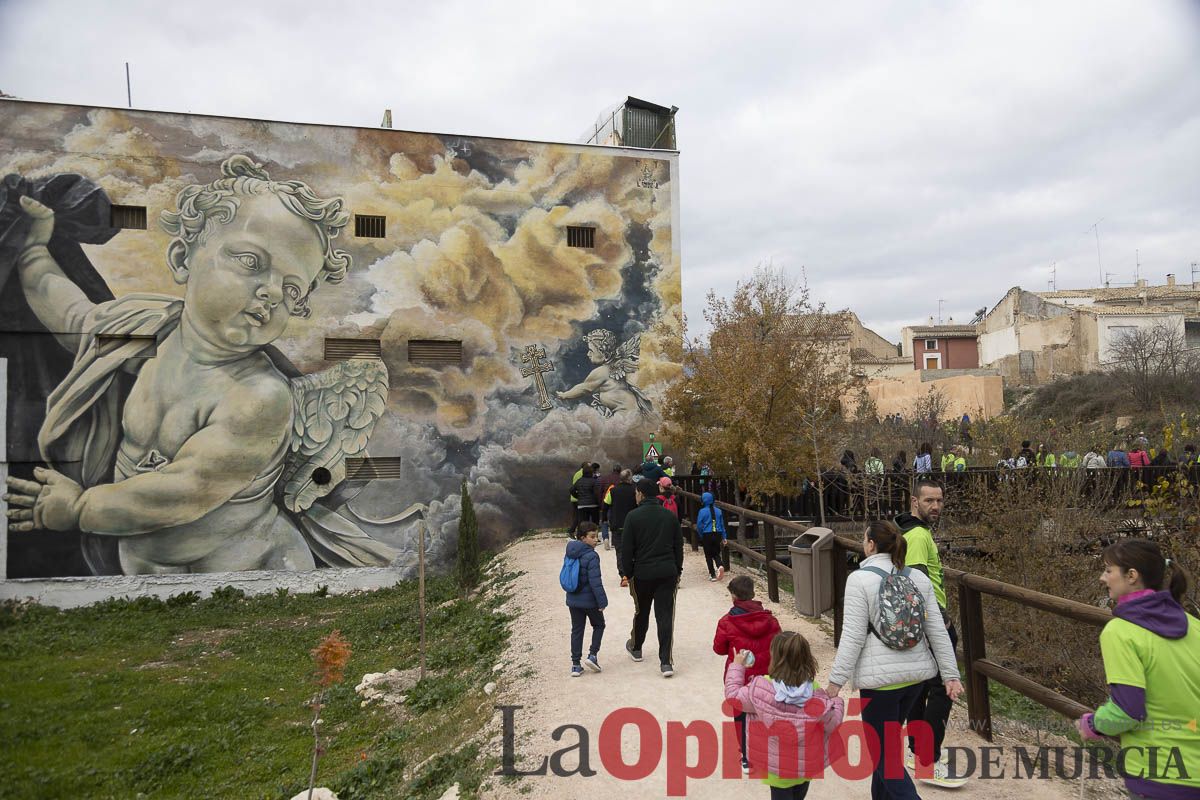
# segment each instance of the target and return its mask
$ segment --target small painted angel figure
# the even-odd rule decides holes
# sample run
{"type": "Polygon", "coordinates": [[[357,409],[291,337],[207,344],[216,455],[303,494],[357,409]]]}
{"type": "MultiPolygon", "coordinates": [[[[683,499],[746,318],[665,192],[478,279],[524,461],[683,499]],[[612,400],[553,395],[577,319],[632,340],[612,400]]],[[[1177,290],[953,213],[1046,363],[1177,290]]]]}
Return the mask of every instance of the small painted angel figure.
{"type": "Polygon", "coordinates": [[[350,256],[332,245],[350,218],[340,198],[322,199],[301,181],[272,181],[264,168],[239,154],[222,163],[222,177],[209,184],[187,186],[177,196],[178,211],[162,212],[162,225],[173,237],[165,256],[175,282],[185,286],[184,298],[136,293],[93,304],[66,275],[46,248],[56,224],[53,211],[27,196],[20,200],[32,223],[17,268],[27,302],[47,330],[69,334],[61,343],[76,352],[72,371],[50,396],[37,444],[48,467],[35,470],[35,481],[9,478],[10,531],[81,529],[88,563],[97,573],[172,573],[314,568],[314,553],[330,566],[386,565],[396,553],[314,503],[345,480],[345,458],[361,452],[386,400],[387,374],[382,362],[344,362],[323,373],[301,377],[271,345],[284,331],[290,316],[307,316],[309,296],[323,282],[341,282],[350,266],[350,256]]]}
{"type": "Polygon", "coordinates": [[[605,329],[597,329],[583,337],[587,343],[587,355],[590,362],[597,365],[583,381],[568,390],[555,393],[558,397],[565,400],[580,398],[590,394],[595,398],[594,405],[607,410],[609,415],[627,412],[646,414],[652,413],[652,405],[636,386],[629,382],[629,376],[637,370],[640,353],[640,334],[636,334],[618,347],[614,333],[605,329]]]}

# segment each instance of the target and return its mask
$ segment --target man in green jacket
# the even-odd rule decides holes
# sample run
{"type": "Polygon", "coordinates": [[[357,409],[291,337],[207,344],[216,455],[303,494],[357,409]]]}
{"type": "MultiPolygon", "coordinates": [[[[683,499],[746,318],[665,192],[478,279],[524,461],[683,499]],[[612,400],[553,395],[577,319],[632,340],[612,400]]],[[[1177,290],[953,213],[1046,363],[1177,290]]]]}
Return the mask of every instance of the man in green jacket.
{"type": "MultiPolygon", "coordinates": [[[[921,477],[916,481],[910,503],[910,513],[897,516],[895,522],[904,535],[906,545],[905,565],[921,571],[929,577],[939,609],[941,619],[945,624],[953,647],[957,646],[957,635],[948,613],[942,564],[931,530],[938,524],[944,501],[943,487],[933,478],[921,477]]],[[[965,779],[949,777],[947,766],[941,759],[941,749],[952,704],[939,674],[926,682],[906,721],[922,720],[929,724],[933,734],[933,776],[922,781],[942,787],[954,788],[965,784],[965,779]]],[[[933,624],[937,617],[930,612],[929,624],[933,624]]],[[[910,738],[910,747],[915,747],[914,740],[910,738]]]]}
{"type": "Polygon", "coordinates": [[[660,671],[664,677],[671,677],[673,673],[671,650],[672,646],[675,598],[683,568],[683,541],[679,519],[657,501],[658,487],[653,481],[642,480],[635,485],[635,498],[638,504],[625,518],[620,549],[621,560],[629,582],[635,606],[631,637],[625,647],[635,662],[642,661],[642,647],[648,631],[650,611],[653,605],[659,645],[660,671]]]}

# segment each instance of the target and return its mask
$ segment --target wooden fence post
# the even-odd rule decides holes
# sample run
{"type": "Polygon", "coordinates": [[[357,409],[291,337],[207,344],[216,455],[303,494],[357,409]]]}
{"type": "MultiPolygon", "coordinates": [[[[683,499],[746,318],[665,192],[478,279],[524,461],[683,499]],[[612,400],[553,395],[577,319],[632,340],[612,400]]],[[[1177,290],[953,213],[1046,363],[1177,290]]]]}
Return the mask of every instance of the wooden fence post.
{"type": "Polygon", "coordinates": [[[771,563],[776,560],[776,532],[774,524],[764,523],[764,554],[766,558],[766,567],[768,591],[768,596],[772,602],[779,603],[778,573],[771,567],[771,563]]]}
{"type": "Polygon", "coordinates": [[[986,658],[984,625],[981,593],[967,585],[967,579],[959,580],[959,596],[960,618],[962,629],[966,687],[969,723],[971,729],[988,741],[993,741],[987,677],[975,668],[976,663],[986,658]]]}
{"type": "Polygon", "coordinates": [[[845,585],[848,574],[846,561],[847,551],[835,538],[833,545],[833,577],[834,623],[834,646],[838,646],[841,636],[843,624],[843,612],[845,585]]]}

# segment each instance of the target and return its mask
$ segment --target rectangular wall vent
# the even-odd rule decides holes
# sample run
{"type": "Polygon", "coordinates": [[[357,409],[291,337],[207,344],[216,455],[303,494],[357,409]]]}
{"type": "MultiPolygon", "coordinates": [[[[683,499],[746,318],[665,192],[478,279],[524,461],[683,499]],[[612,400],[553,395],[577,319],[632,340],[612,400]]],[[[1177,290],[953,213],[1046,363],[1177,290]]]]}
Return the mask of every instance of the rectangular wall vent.
{"type": "Polygon", "coordinates": [[[324,360],[333,361],[362,358],[382,359],[381,341],[377,339],[361,338],[325,338],[324,343],[324,360]]]}
{"type": "Polygon", "coordinates": [[[143,206],[115,205],[110,206],[110,227],[120,229],[128,229],[143,230],[147,229],[147,208],[143,206]]]}
{"type": "Polygon", "coordinates": [[[573,226],[567,226],[567,242],[569,247],[590,248],[594,248],[595,244],[595,227],[573,226]]]}
{"type": "Polygon", "coordinates": [[[367,480],[374,479],[392,479],[401,477],[401,457],[351,457],[346,460],[347,479],[367,480]]]}
{"type": "Polygon", "coordinates": [[[114,353],[127,345],[136,344],[137,348],[129,358],[151,358],[156,356],[157,341],[155,337],[150,335],[121,335],[99,334],[96,339],[95,345],[99,356],[106,356],[114,353]]]}
{"type": "Polygon", "coordinates": [[[354,214],[355,232],[355,237],[372,238],[385,238],[386,234],[386,218],[383,216],[354,214]]]}
{"type": "Polygon", "coordinates": [[[430,365],[449,364],[457,365],[462,363],[463,357],[463,345],[461,340],[408,340],[408,359],[410,363],[430,365]]]}

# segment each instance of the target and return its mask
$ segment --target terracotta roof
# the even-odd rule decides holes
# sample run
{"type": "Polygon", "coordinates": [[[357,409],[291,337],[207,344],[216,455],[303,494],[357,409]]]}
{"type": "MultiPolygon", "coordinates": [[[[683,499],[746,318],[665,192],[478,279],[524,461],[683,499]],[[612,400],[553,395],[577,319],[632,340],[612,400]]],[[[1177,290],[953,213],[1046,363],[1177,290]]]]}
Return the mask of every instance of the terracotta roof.
{"type": "Polygon", "coordinates": [[[912,326],[910,329],[913,335],[920,338],[973,337],[979,335],[976,325],[967,325],[912,326]]]}
{"type": "Polygon", "coordinates": [[[1058,298],[1091,297],[1098,302],[1127,299],[1135,300],[1144,295],[1149,299],[1161,299],[1171,297],[1182,299],[1200,299],[1200,288],[1193,288],[1192,283],[1178,283],[1174,285],[1104,287],[1091,289],[1061,290],[1050,292],[1035,292],[1039,297],[1049,300],[1058,298]]]}
{"type": "Polygon", "coordinates": [[[868,350],[864,348],[853,348],[851,352],[851,361],[856,364],[912,364],[912,358],[897,355],[895,356],[879,356],[872,353],[868,350]]]}
{"type": "Polygon", "coordinates": [[[1167,306],[1150,306],[1133,305],[1129,306],[1090,306],[1082,307],[1076,306],[1072,308],[1081,312],[1098,315],[1129,316],[1172,314],[1184,315],[1188,312],[1183,309],[1167,306]]]}

